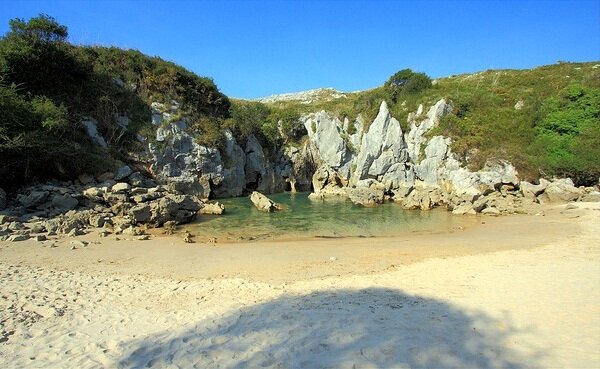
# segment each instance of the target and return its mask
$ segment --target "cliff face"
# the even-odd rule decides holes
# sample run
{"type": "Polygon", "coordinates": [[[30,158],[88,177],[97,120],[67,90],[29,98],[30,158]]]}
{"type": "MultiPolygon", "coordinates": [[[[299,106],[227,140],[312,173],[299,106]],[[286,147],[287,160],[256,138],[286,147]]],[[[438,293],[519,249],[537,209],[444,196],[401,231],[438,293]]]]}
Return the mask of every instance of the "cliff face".
{"type": "Polygon", "coordinates": [[[503,192],[504,196],[518,193],[520,184],[517,171],[510,163],[504,161],[488,162],[482,170],[473,172],[464,167],[450,148],[451,139],[440,135],[431,136],[429,132],[439,124],[440,118],[452,111],[451,102],[441,99],[427,110],[427,114],[421,105],[416,112],[409,114],[407,123],[411,129],[403,133],[400,124],[390,113],[386,103],[382,102],[378,114],[366,133],[361,129],[353,130],[353,135],[348,132],[349,122],[342,122],[323,111],[304,118],[311,145],[315,148],[320,166],[313,178],[314,193],[311,198],[324,199],[330,196],[347,196],[355,203],[366,206],[371,206],[389,199],[402,203],[405,207],[427,209],[439,205],[446,206],[457,213],[474,213],[489,208],[493,211],[517,211],[525,200],[534,203],[536,199],[501,200],[489,195],[503,192]]]}
{"type": "Polygon", "coordinates": [[[433,135],[431,131],[440,124],[440,119],[452,111],[452,102],[441,99],[427,109],[420,105],[416,112],[408,114],[407,122],[408,130],[404,133],[399,122],[392,116],[385,101],[381,103],[378,114],[370,124],[366,125],[361,114],[353,122],[346,118],[342,121],[324,110],[302,116],[299,120],[306,131],[306,139],[299,145],[288,144],[277,148],[275,153],[269,155],[254,135],[250,134],[244,142],[238,142],[230,130],[224,129],[224,142],[217,149],[199,144],[200,137],[189,129],[186,116],[174,122],[168,119],[178,111],[162,111],[159,105],[154,105],[153,118],[156,134],[154,142],[148,144],[146,164],[159,183],[167,185],[172,191],[207,198],[218,198],[242,196],[257,191],[267,194],[286,191],[313,191],[312,199],[324,199],[331,196],[343,196],[360,205],[372,206],[387,200],[399,202],[407,208],[429,209],[436,206],[445,206],[457,213],[496,212],[512,212],[531,207],[533,203],[551,201],[552,196],[541,197],[548,186],[548,193],[552,194],[553,187],[579,196],[581,191],[570,182],[544,186],[531,196],[530,184],[521,181],[514,165],[502,160],[489,161],[478,171],[469,170],[451,149],[452,139],[439,135],[433,135]]]}
{"type": "Polygon", "coordinates": [[[212,148],[199,144],[196,135],[189,130],[185,117],[180,120],[172,122],[168,121],[167,113],[155,107],[153,114],[153,122],[156,126],[156,143],[148,144],[150,170],[158,180],[173,187],[178,191],[205,197],[223,198],[241,196],[256,190],[265,193],[282,192],[286,190],[309,190],[314,168],[314,149],[308,144],[298,147],[292,146],[282,147],[272,156],[268,156],[256,137],[251,133],[245,142],[238,142],[228,128],[224,132],[224,142],[221,148],[212,148]]]}

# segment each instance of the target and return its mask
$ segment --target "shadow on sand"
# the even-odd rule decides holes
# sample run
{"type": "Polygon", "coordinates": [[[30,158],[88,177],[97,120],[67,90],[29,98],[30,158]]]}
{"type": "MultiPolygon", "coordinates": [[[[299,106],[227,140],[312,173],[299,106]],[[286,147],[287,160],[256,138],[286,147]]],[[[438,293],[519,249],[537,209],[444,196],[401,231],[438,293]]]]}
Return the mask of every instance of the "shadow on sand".
{"type": "Polygon", "coordinates": [[[543,353],[531,347],[518,347],[518,351],[511,348],[516,346],[511,337],[517,332],[506,319],[499,321],[477,312],[467,313],[442,301],[405,294],[401,290],[370,288],[358,290],[330,290],[295,296],[283,296],[265,303],[239,309],[225,316],[198,322],[194,327],[180,332],[165,332],[123,345],[125,356],[115,365],[120,368],[368,368],[522,368],[534,365],[543,353]]]}

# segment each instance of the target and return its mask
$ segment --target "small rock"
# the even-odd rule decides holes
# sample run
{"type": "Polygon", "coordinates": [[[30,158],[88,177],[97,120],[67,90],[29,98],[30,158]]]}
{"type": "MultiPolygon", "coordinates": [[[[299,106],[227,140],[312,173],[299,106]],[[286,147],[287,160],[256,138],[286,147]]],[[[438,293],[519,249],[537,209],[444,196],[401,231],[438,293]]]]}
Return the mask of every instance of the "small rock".
{"type": "Polygon", "coordinates": [[[79,228],[73,228],[68,234],[69,237],[74,237],[86,234],[79,228]]]}
{"type": "Polygon", "coordinates": [[[68,211],[74,209],[78,204],[78,200],[67,194],[65,195],[55,195],[52,199],[52,204],[54,207],[63,211],[68,211]]]}
{"type": "Polygon", "coordinates": [[[184,234],[184,238],[183,238],[185,243],[194,243],[195,241],[193,239],[193,235],[187,231],[184,234]]]}
{"type": "Polygon", "coordinates": [[[23,206],[27,208],[33,207],[41,204],[46,201],[47,197],[48,197],[49,193],[48,191],[31,191],[29,195],[25,195],[21,194],[17,196],[17,201],[23,206]]]}
{"type": "Polygon", "coordinates": [[[578,207],[572,204],[568,204],[567,206],[566,204],[565,210],[571,210],[578,209],[578,207]]]}
{"type": "Polygon", "coordinates": [[[131,188],[131,187],[128,183],[122,182],[114,184],[111,189],[113,193],[127,193],[131,188]]]}
{"type": "Polygon", "coordinates": [[[150,235],[141,235],[136,238],[138,240],[148,240],[150,239],[150,235]]]}
{"type": "Polygon", "coordinates": [[[118,181],[123,179],[129,176],[133,173],[133,170],[128,166],[126,165],[121,167],[115,172],[114,179],[118,181]]]}
{"type": "Polygon", "coordinates": [[[36,242],[46,241],[47,239],[45,235],[38,235],[33,237],[33,240],[38,241],[36,242]]]}
{"type": "Polygon", "coordinates": [[[333,256],[328,259],[331,261],[336,261],[339,259],[337,257],[333,256]]]}
{"type": "Polygon", "coordinates": [[[13,221],[8,225],[8,229],[11,230],[20,230],[25,229],[25,227],[22,222],[13,221]]]}
{"type": "Polygon", "coordinates": [[[75,247],[86,247],[89,243],[90,242],[78,240],[74,240],[69,243],[75,247]]]}
{"type": "Polygon", "coordinates": [[[500,215],[500,210],[494,207],[487,207],[480,212],[483,214],[491,215],[493,216],[500,215]]]}
{"type": "Polygon", "coordinates": [[[9,223],[15,220],[13,219],[15,218],[5,215],[1,215],[0,213],[0,225],[2,224],[9,223]]]}
{"type": "Polygon", "coordinates": [[[7,241],[11,242],[15,242],[24,241],[29,239],[29,235],[25,234],[16,234],[8,237],[7,241]]]}
{"type": "Polygon", "coordinates": [[[34,223],[32,224],[31,224],[29,229],[34,233],[40,233],[45,232],[46,229],[43,224],[39,223],[34,223]]]}

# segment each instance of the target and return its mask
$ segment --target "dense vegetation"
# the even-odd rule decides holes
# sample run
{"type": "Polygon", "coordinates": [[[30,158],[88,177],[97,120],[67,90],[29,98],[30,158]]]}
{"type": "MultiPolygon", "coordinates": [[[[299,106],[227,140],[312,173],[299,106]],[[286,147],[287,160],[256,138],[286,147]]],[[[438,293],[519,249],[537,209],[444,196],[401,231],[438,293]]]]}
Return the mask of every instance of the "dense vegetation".
{"type": "Polygon", "coordinates": [[[73,178],[81,172],[95,172],[113,167],[116,160],[123,159],[130,152],[139,149],[139,143],[135,139],[137,133],[151,133],[151,111],[148,103],[155,101],[164,102],[178,101],[184,114],[194,121],[210,120],[217,121],[227,118],[230,106],[228,98],[220,92],[210,79],[197,76],[181,67],[156,57],[148,57],[137,51],[98,47],[75,47],[68,42],[68,29],[48,16],[42,15],[27,21],[16,19],[10,21],[10,31],[0,39],[0,110],[3,114],[0,124],[0,187],[12,187],[36,177],[41,179],[51,177],[73,178]],[[83,117],[94,117],[98,122],[99,130],[110,144],[107,150],[91,144],[80,124],[83,117]],[[130,122],[126,129],[114,123],[121,116],[127,116],[130,122]]]}

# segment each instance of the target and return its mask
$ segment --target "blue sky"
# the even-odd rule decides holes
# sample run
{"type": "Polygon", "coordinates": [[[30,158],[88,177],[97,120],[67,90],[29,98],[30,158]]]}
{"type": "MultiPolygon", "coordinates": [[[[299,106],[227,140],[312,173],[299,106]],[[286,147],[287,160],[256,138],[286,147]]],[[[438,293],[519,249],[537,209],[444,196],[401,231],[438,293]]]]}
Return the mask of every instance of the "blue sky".
{"type": "Polygon", "coordinates": [[[80,44],[96,44],[132,48],[173,61],[201,75],[213,78],[223,92],[232,97],[250,98],[322,87],[332,87],[345,91],[361,90],[381,85],[391,74],[406,67],[437,77],[496,68],[528,68],[563,61],[600,61],[600,1],[379,1],[75,1],[36,1],[2,0],[0,4],[0,34],[7,32],[9,19],[18,17],[27,19],[40,13],[49,14],[68,27],[71,41],[80,44]]]}

